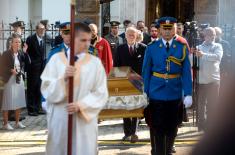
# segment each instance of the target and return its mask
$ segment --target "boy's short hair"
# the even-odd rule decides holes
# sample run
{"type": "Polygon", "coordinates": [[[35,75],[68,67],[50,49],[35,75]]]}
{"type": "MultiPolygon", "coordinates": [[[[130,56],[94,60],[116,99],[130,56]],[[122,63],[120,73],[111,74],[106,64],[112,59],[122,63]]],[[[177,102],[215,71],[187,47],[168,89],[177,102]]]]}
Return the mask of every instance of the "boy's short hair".
{"type": "Polygon", "coordinates": [[[82,32],[91,33],[91,29],[90,28],[87,24],[80,22],[79,23],[75,23],[75,32],[82,32]]]}

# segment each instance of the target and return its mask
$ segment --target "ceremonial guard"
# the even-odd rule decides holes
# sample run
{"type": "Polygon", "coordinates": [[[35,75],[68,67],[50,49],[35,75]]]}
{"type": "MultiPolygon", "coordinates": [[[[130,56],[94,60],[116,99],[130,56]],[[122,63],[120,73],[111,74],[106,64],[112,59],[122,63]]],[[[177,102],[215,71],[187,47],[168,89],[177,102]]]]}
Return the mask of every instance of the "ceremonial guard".
{"type": "MultiPolygon", "coordinates": [[[[50,51],[48,55],[47,62],[50,60],[53,55],[59,52],[63,52],[61,51],[67,52],[67,51],[70,47],[70,22],[67,22],[60,24],[61,36],[63,40],[62,43],[59,44],[50,51]]],[[[96,48],[91,45],[90,46],[88,52],[89,53],[95,56],[98,56],[98,52],[96,48]]]]}
{"type": "MultiPolygon", "coordinates": [[[[22,48],[24,45],[24,43],[22,38],[25,27],[25,23],[22,21],[17,21],[15,22],[10,24],[10,25],[13,29],[13,33],[19,34],[21,36],[22,48]]],[[[10,36],[7,40],[6,45],[8,51],[11,47],[9,46],[11,45],[12,37],[10,36]]]]}
{"type": "Polygon", "coordinates": [[[109,42],[112,52],[112,57],[115,58],[116,52],[117,47],[122,44],[123,44],[123,40],[118,34],[120,22],[116,21],[111,21],[110,24],[111,28],[110,35],[109,33],[106,37],[105,35],[105,39],[109,42]]]}
{"type": "Polygon", "coordinates": [[[61,36],[63,40],[62,39],[62,43],[59,44],[50,51],[48,55],[47,61],[49,61],[52,56],[53,55],[58,52],[62,51],[66,51],[65,52],[69,49],[70,45],[70,22],[66,22],[61,24],[60,25],[59,27],[61,31],[61,36]]]}
{"type": "Polygon", "coordinates": [[[152,149],[151,152],[152,155],[171,155],[171,153],[175,138],[177,134],[177,127],[181,122],[178,116],[182,115],[182,110],[181,101],[183,97],[183,102],[186,107],[190,107],[192,103],[192,84],[191,67],[188,55],[189,51],[183,39],[176,39],[176,24],[177,20],[172,17],[163,17],[159,19],[160,27],[160,31],[162,38],[149,44],[146,50],[145,55],[143,67],[144,90],[147,95],[149,99],[149,104],[144,113],[145,115],[146,121],[150,128],[151,144],[152,149]]]}

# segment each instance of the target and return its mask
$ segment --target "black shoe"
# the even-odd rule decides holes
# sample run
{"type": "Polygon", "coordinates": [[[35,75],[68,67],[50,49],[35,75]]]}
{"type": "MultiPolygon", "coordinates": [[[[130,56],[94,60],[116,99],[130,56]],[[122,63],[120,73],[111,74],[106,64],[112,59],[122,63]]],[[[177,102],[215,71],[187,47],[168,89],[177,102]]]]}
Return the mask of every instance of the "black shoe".
{"type": "MultiPolygon", "coordinates": [[[[16,121],[15,118],[16,117],[11,117],[10,115],[9,120],[10,121],[16,121]]],[[[25,119],[25,117],[21,116],[19,119],[19,121],[21,121],[25,119]]]]}
{"type": "Polygon", "coordinates": [[[47,113],[45,111],[41,110],[36,113],[39,115],[45,115],[47,113]]]}
{"type": "Polygon", "coordinates": [[[34,112],[28,112],[28,115],[31,116],[38,116],[38,114],[34,112]]]}
{"type": "Polygon", "coordinates": [[[130,140],[130,136],[125,135],[122,139],[122,141],[129,141],[130,140]]]}

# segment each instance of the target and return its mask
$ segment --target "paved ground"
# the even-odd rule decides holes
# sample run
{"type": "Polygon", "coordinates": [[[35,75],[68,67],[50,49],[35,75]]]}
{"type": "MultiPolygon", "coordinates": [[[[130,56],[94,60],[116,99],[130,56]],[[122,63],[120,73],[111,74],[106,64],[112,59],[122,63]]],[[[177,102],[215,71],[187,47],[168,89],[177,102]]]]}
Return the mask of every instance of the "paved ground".
{"type": "MultiPolygon", "coordinates": [[[[18,129],[13,131],[8,131],[0,130],[0,155],[14,155],[18,154],[25,155],[40,155],[44,154],[47,135],[46,124],[46,116],[31,117],[26,116],[26,120],[22,122],[28,127],[23,130],[18,129]]],[[[124,144],[119,141],[123,136],[122,124],[122,120],[112,120],[104,121],[99,124],[99,145],[100,155],[145,155],[149,154],[150,149],[149,140],[149,135],[148,128],[144,122],[140,124],[138,131],[138,135],[141,141],[135,145],[127,143],[124,144]]],[[[188,155],[192,149],[194,144],[197,142],[200,137],[201,133],[197,133],[197,128],[193,126],[191,118],[191,122],[187,123],[183,127],[179,129],[179,133],[176,142],[177,151],[176,155],[188,155]]],[[[10,123],[13,125],[13,122],[10,123]]]]}

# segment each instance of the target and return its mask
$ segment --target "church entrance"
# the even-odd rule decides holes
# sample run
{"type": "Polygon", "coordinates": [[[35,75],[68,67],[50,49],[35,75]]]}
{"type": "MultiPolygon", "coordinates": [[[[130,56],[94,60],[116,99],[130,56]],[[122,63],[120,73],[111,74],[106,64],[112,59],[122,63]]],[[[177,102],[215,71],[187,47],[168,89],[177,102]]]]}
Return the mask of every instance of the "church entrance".
{"type": "Polygon", "coordinates": [[[181,22],[192,21],[194,16],[194,0],[146,0],[146,16],[145,14],[146,24],[149,25],[155,20],[163,16],[171,16],[176,18],[181,22]]]}

